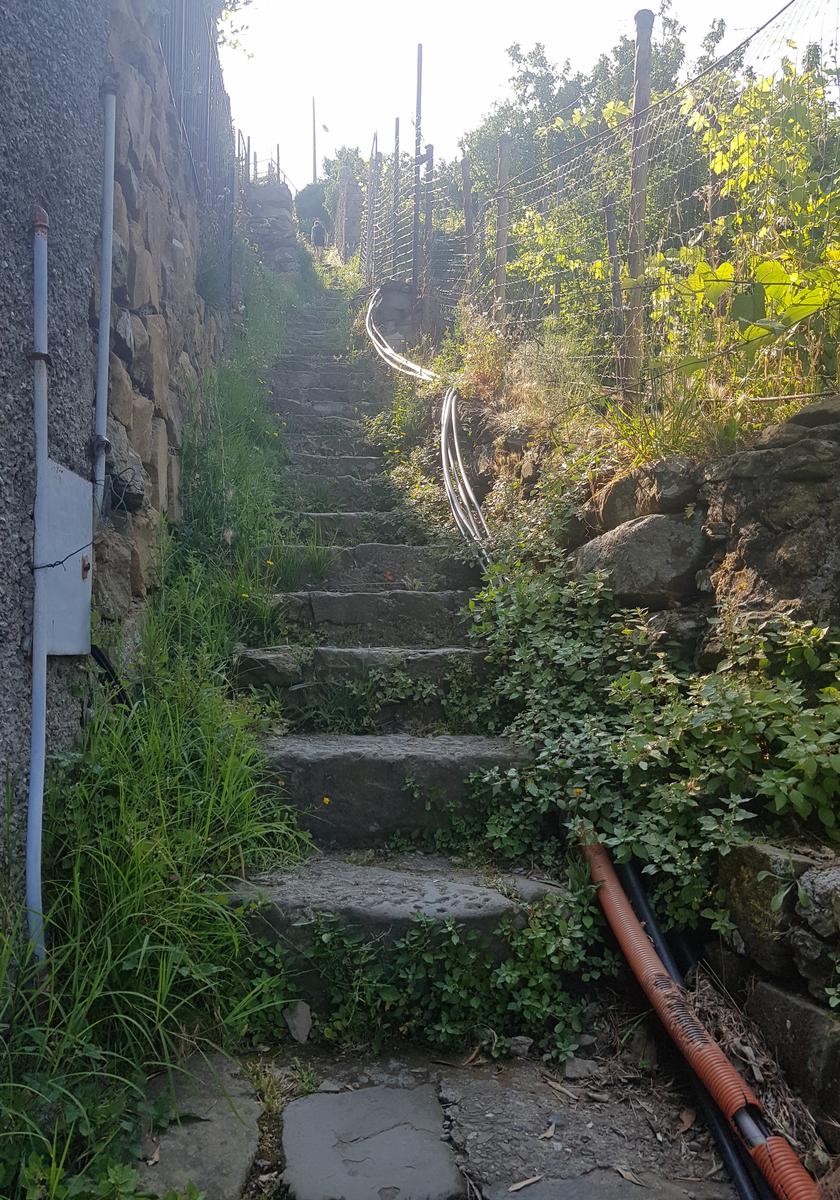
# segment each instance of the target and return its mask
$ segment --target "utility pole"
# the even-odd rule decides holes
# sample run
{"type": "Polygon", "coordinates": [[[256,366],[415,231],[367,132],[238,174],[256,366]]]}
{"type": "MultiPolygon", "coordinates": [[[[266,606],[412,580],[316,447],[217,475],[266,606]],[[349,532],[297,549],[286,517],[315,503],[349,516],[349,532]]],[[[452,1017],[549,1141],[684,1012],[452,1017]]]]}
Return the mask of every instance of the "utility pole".
{"type": "Polygon", "coordinates": [[[422,44],[417,45],[417,65],[415,131],[413,232],[412,243],[412,284],[415,295],[418,293],[420,280],[420,222],[421,200],[421,166],[423,161],[421,128],[422,106],[422,74],[423,52],[422,44]]]}
{"type": "Polygon", "coordinates": [[[316,111],[315,98],[313,95],[312,102],[312,182],[317,183],[318,174],[317,167],[317,145],[316,122],[316,111]]]}
{"type": "Polygon", "coordinates": [[[508,192],[510,165],[510,134],[501,133],[498,140],[496,247],[495,266],[495,318],[499,324],[503,324],[506,316],[506,288],[507,270],[509,199],[508,192]]]}
{"type": "Polygon", "coordinates": [[[635,13],[636,35],[631,150],[630,200],[627,265],[631,283],[628,293],[628,311],[625,358],[626,384],[625,401],[632,405],[640,405],[642,397],[642,367],[644,348],[644,289],[641,281],[645,266],[645,220],[649,157],[649,148],[646,136],[651,95],[651,35],[655,14],[647,8],[635,13]]]}

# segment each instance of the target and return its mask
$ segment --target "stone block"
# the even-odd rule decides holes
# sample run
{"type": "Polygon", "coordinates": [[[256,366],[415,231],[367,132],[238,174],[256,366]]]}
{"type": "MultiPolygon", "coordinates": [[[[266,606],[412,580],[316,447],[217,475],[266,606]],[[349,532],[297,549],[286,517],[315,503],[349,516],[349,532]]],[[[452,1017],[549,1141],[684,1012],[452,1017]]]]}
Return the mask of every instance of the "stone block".
{"type": "Polygon", "coordinates": [[[830,938],[840,936],[840,864],[826,866],[812,867],[801,876],[800,883],[810,903],[798,905],[798,913],[819,936],[830,938]]]}
{"type": "Polygon", "coordinates": [[[147,513],[134,519],[130,567],[130,580],[133,597],[143,599],[156,582],[157,551],[160,514],[152,510],[147,513]]]}
{"type": "Polygon", "coordinates": [[[756,843],[735,847],[720,860],[719,880],[726,893],[727,906],[750,958],[771,974],[781,977],[789,976],[794,967],[792,951],[787,939],[796,900],[795,888],[788,891],[780,907],[774,911],[772,903],[774,897],[790,878],[800,876],[813,865],[813,860],[805,856],[768,843],[756,843]]]}
{"type": "Polygon", "coordinates": [[[122,424],[127,431],[131,429],[133,417],[133,390],[130,377],[120,358],[112,352],[109,361],[109,395],[108,404],[109,414],[122,424]]]}
{"type": "Polygon", "coordinates": [[[638,515],[636,507],[636,474],[632,473],[612,480],[603,487],[594,499],[599,523],[602,530],[607,531],[632,520],[638,515]]]}
{"type": "Polygon", "coordinates": [[[114,188],[114,220],[113,227],[115,235],[119,236],[124,244],[128,246],[130,237],[129,228],[129,220],[126,202],[122,187],[119,181],[115,179],[114,188]]]}
{"type": "Polygon", "coordinates": [[[832,1127],[831,1122],[840,1120],[840,1017],[801,996],[790,993],[770,982],[758,981],[747,1003],[747,1013],[758,1025],[788,1081],[820,1120],[821,1131],[834,1149],[840,1150],[840,1126],[832,1127]]]}
{"type": "MultiPolygon", "coordinates": [[[[141,210],[141,191],[137,176],[135,172],[124,156],[118,154],[115,169],[115,176],[116,182],[120,188],[125,206],[127,221],[139,221],[141,210]]],[[[128,243],[127,235],[124,240],[128,243]]]]}
{"type": "Polygon", "coordinates": [[[160,304],[160,286],[152,255],[145,243],[143,232],[138,224],[132,224],[130,231],[127,278],[127,294],[129,307],[134,310],[147,310],[151,308],[158,309],[160,304]]]}
{"type": "Polygon", "coordinates": [[[685,457],[674,455],[650,465],[637,473],[638,479],[636,497],[638,515],[648,515],[656,513],[673,514],[683,513],[687,507],[697,500],[699,483],[698,470],[695,464],[685,457]]]}
{"type": "Polygon", "coordinates": [[[129,160],[136,171],[142,171],[148,148],[151,121],[152,101],[152,90],[139,71],[130,65],[124,65],[119,73],[117,101],[118,110],[116,155],[119,162],[125,162],[129,160]]]}
{"type": "Polygon", "coordinates": [[[106,462],[106,470],[109,481],[111,510],[115,512],[136,512],[141,509],[146,499],[145,478],[140,458],[130,446],[125,428],[120,423],[109,417],[107,428],[107,434],[110,444],[106,462]]]}
{"type": "Polygon", "coordinates": [[[125,617],[131,608],[132,598],[131,575],[131,541],[125,532],[104,522],[99,528],[94,542],[93,604],[97,614],[108,621],[118,621],[125,617]]]}
{"type": "Polygon", "coordinates": [[[165,420],[154,416],[151,425],[151,453],[147,464],[152,487],[150,502],[152,507],[163,513],[167,512],[168,502],[168,476],[169,446],[165,420]]]}
{"type": "Polygon", "coordinates": [[[821,399],[813,404],[807,406],[789,418],[789,424],[808,426],[819,426],[840,423],[840,396],[833,396],[821,399]]]}
{"type": "Polygon", "coordinates": [[[148,465],[152,458],[152,423],[154,415],[154,405],[150,399],[134,391],[131,398],[132,404],[132,418],[129,433],[129,441],[143,464],[148,465]]]}
{"type": "Polygon", "coordinates": [[[168,355],[169,343],[167,326],[164,317],[157,315],[151,315],[138,319],[143,329],[143,339],[138,339],[135,327],[135,340],[134,377],[141,390],[153,401],[156,411],[166,417],[169,413],[169,360],[168,355]]]}
{"type": "Polygon", "coordinates": [[[134,331],[131,314],[126,310],[115,306],[112,310],[112,320],[113,324],[112,337],[113,348],[118,356],[130,366],[133,361],[134,353],[134,331]]]}

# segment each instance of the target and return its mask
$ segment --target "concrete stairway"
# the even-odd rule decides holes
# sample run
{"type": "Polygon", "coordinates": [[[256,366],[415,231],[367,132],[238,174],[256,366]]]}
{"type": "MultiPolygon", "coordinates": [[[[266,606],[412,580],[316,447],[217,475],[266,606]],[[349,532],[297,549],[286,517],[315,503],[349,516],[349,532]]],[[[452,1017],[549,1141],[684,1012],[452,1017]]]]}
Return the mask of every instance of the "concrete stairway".
{"type": "MultiPolygon", "coordinates": [[[[546,889],[519,879],[483,879],[443,859],[414,854],[397,860],[382,857],[390,839],[434,833],[469,804],[470,778],[476,771],[521,761],[523,752],[501,739],[416,730],[418,711],[431,711],[413,698],[388,705],[385,726],[361,735],[329,726],[330,698],[351,686],[375,688],[395,670],[422,694],[424,685],[440,685],[453,670],[482,670],[482,655],[469,645],[460,613],[480,579],[479,569],[443,546],[404,543],[405,521],[380,455],[365,442],[363,419],[381,409],[358,367],[337,347],[340,304],[328,297],[322,307],[297,313],[287,332],[289,350],[271,375],[275,409],[284,419],[292,475],[302,500],[301,532],[316,531],[330,542],[319,577],[278,598],[293,633],[286,645],[250,648],[240,656],[239,684],[277,689],[286,714],[304,714],[297,732],[267,735],[265,745],[280,800],[291,806],[321,852],[295,872],[270,872],[242,883],[241,894],[248,901],[261,900],[260,933],[287,944],[304,935],[314,913],[324,912],[380,947],[401,934],[415,915],[472,929],[494,955],[497,923],[546,889]],[[323,718],[314,729],[304,716],[319,707],[323,718]]],[[[410,1195],[418,1200],[462,1196],[464,1184],[439,1136],[437,1102],[418,1093],[408,1105],[427,1104],[432,1158],[418,1165],[412,1190],[393,1174],[399,1153],[392,1147],[362,1181],[340,1155],[330,1167],[330,1183],[317,1183],[312,1164],[298,1162],[299,1138],[287,1155],[287,1184],[296,1200],[330,1196],[410,1195]]],[[[331,1130],[323,1128],[310,1148],[316,1159],[330,1150],[331,1130]]],[[[304,998],[318,1003],[318,979],[299,979],[304,998]]],[[[353,1116],[342,1112],[340,1141],[352,1136],[353,1116]]],[[[297,1118],[292,1105],[285,1116],[289,1129],[297,1118]]]]}

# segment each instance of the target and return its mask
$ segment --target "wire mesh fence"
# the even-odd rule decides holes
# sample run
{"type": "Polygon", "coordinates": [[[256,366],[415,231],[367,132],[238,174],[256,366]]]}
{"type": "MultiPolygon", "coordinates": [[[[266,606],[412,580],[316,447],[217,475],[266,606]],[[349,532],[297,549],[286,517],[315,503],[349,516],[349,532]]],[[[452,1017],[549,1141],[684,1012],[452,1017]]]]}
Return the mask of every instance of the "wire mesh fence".
{"type": "Polygon", "coordinates": [[[517,158],[527,164],[509,177],[503,136],[495,181],[482,179],[483,195],[471,186],[469,162],[422,165],[420,187],[413,188],[413,160],[402,155],[397,173],[388,156],[372,157],[366,192],[362,262],[368,282],[413,279],[447,317],[465,309],[484,314],[544,364],[563,359],[562,386],[583,396],[660,404],[675,395],[735,386],[754,397],[811,394],[837,383],[837,342],[840,335],[840,92],[838,88],[838,0],[792,0],[743,42],[665,95],[645,95],[637,41],[635,105],[617,101],[555,113],[517,158]]]}
{"type": "Polygon", "coordinates": [[[237,189],[237,166],[230,104],[219,61],[216,34],[208,15],[205,0],[163,0],[161,7],[160,42],[168,73],[172,98],[178,116],[189,157],[207,231],[221,260],[228,268],[225,273],[229,280],[233,249],[234,212],[237,189]]]}

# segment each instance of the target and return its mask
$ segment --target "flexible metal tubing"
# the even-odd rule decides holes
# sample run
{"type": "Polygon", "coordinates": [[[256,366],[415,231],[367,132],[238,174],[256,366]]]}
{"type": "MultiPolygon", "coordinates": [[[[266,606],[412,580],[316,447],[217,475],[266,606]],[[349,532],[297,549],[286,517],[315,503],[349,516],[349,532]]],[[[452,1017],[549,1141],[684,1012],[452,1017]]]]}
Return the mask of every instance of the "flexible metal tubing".
{"type": "Polygon", "coordinates": [[[804,1168],[789,1143],[781,1136],[768,1131],[760,1102],[692,1011],[683,988],[672,979],[638,919],[620,883],[605,847],[584,837],[582,847],[600,903],[612,931],[639,984],[674,1042],[694,1072],[702,1081],[779,1200],[819,1200],[820,1192],[817,1184],[804,1168]]]}
{"type": "MultiPolygon", "coordinates": [[[[742,1200],[772,1200],[773,1192],[746,1152],[699,1078],[695,1074],[692,1079],[702,1117],[710,1130],[729,1174],[742,1200]]],[[[660,929],[638,871],[631,863],[617,866],[616,872],[640,921],[670,976],[679,986],[683,986],[684,979],[666,938],[660,929]]]]}
{"type": "MultiPolygon", "coordinates": [[[[485,565],[490,561],[485,544],[489,531],[469,480],[460,449],[457,424],[457,390],[450,386],[445,392],[441,412],[441,464],[444,487],[456,526],[464,539],[474,544],[485,565]]],[[[436,381],[440,378],[436,373],[413,362],[395,351],[388,343],[374,321],[374,312],[381,299],[381,289],[377,288],[371,296],[365,319],[366,331],[378,355],[395,371],[428,382],[436,381]]]]}

